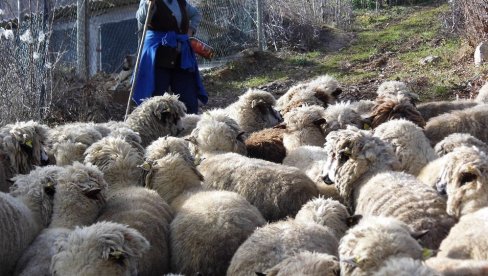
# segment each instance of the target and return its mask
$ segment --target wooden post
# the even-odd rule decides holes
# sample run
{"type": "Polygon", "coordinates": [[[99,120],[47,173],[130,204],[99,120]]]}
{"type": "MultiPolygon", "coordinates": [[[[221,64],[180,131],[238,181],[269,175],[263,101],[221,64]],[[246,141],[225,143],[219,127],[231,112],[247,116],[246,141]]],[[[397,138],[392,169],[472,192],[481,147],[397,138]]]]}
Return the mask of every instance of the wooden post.
{"type": "Polygon", "coordinates": [[[77,19],[76,23],[77,31],[77,70],[78,76],[84,80],[86,80],[88,76],[87,55],[88,42],[87,27],[87,14],[88,0],[77,0],[77,19]]]}

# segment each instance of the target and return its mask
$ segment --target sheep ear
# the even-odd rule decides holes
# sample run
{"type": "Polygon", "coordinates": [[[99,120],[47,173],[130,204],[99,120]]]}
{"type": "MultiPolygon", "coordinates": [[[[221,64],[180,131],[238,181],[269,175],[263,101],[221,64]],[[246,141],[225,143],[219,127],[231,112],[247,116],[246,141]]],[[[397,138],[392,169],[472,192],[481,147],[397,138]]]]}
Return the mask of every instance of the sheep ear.
{"type": "Polygon", "coordinates": [[[102,245],[102,257],[105,259],[122,260],[126,255],[133,256],[140,256],[141,254],[149,249],[149,242],[137,231],[130,228],[126,227],[123,229],[117,229],[118,234],[113,232],[101,235],[99,240],[102,245]],[[123,240],[119,239],[123,236],[123,240]]]}
{"type": "Polygon", "coordinates": [[[198,145],[197,139],[193,136],[188,136],[190,137],[184,138],[184,140],[189,142],[190,143],[195,144],[193,145],[198,145]]]}
{"type": "Polygon", "coordinates": [[[335,97],[337,97],[343,92],[341,88],[337,88],[336,90],[332,92],[332,95],[335,97]]]}
{"type": "Polygon", "coordinates": [[[358,224],[363,217],[362,215],[358,214],[354,215],[353,215],[347,218],[346,221],[347,226],[351,228],[352,227],[358,224]]]}
{"type": "Polygon", "coordinates": [[[321,126],[326,123],[326,119],[324,118],[320,118],[318,119],[317,119],[313,121],[314,125],[319,126],[321,126]]]}
{"type": "Polygon", "coordinates": [[[239,141],[244,142],[245,140],[245,136],[246,132],[241,132],[237,135],[236,139],[239,141]]]}
{"type": "Polygon", "coordinates": [[[275,129],[286,129],[286,124],[283,122],[273,127],[275,129]]]}
{"type": "Polygon", "coordinates": [[[341,260],[341,262],[348,264],[355,268],[356,267],[357,267],[360,262],[359,258],[355,257],[353,258],[352,258],[341,260]]]}
{"type": "Polygon", "coordinates": [[[164,114],[169,113],[171,112],[171,108],[166,104],[164,104],[158,108],[155,109],[153,113],[159,120],[161,120],[164,114]]]}
{"type": "Polygon", "coordinates": [[[144,170],[145,171],[150,171],[152,168],[153,163],[149,161],[145,161],[143,164],[136,166],[144,170]]]}
{"type": "Polygon", "coordinates": [[[50,180],[49,182],[47,182],[45,186],[43,188],[45,193],[49,196],[54,196],[55,192],[55,187],[54,182],[53,184],[50,180]]]}
{"type": "Polygon", "coordinates": [[[428,229],[424,230],[418,231],[415,232],[412,232],[411,235],[414,239],[418,240],[420,239],[428,233],[429,233],[430,230],[428,229]]]}

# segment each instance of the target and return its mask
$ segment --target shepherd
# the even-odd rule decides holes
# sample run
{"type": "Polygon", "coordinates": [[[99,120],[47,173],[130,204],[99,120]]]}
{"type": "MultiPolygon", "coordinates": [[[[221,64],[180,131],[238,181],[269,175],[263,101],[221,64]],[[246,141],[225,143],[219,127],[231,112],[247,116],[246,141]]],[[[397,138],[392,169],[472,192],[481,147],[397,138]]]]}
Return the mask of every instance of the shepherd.
{"type": "Polygon", "coordinates": [[[135,70],[135,81],[132,99],[138,106],[144,99],[154,96],[163,94],[169,91],[179,95],[179,100],[184,103],[189,114],[197,114],[199,101],[205,105],[208,101],[208,96],[201,79],[195,54],[190,45],[189,39],[194,35],[201,20],[201,15],[199,11],[185,0],[141,0],[136,16],[139,26],[143,26],[146,30],[141,42],[143,46],[140,53],[139,70],[135,70]]]}

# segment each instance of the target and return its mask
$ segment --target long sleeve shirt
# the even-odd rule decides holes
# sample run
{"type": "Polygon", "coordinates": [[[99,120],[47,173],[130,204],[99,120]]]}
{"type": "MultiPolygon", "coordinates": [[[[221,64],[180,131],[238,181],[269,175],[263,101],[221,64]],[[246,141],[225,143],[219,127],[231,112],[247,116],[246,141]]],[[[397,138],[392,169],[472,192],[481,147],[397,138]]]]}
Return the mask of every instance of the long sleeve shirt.
{"type": "MultiPolygon", "coordinates": [[[[202,18],[200,12],[193,6],[186,1],[186,6],[188,17],[190,21],[190,26],[195,32],[200,24],[202,18]]],[[[177,0],[153,0],[156,1],[163,1],[168,7],[171,10],[179,25],[181,25],[182,15],[177,0]]],[[[136,13],[136,17],[139,23],[143,25],[145,21],[147,15],[148,9],[148,0],[141,0],[139,7],[136,13]]]]}

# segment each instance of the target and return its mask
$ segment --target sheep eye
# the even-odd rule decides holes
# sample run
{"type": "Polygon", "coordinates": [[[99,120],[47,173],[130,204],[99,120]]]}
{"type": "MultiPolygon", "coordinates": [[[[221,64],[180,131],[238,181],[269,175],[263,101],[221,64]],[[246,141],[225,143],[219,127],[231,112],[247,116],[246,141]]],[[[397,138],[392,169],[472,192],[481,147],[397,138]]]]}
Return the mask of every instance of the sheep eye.
{"type": "Polygon", "coordinates": [[[340,163],[344,163],[348,161],[350,157],[350,154],[346,153],[348,152],[343,151],[341,153],[340,151],[339,157],[339,161],[340,163]]]}
{"type": "Polygon", "coordinates": [[[462,173],[460,179],[460,186],[462,186],[468,183],[475,181],[477,177],[475,174],[471,173],[462,173]]]}

